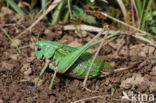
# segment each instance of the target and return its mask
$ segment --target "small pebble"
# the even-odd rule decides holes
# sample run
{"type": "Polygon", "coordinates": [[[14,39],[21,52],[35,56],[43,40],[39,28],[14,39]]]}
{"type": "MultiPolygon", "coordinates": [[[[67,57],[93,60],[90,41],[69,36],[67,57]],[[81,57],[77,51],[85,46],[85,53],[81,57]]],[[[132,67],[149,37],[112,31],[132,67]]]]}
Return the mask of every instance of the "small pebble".
{"type": "Polygon", "coordinates": [[[0,99],[0,103],[4,103],[2,99],[0,99]]]}
{"type": "Polygon", "coordinates": [[[150,75],[155,76],[156,76],[156,72],[150,72],[150,75]]]}
{"type": "Polygon", "coordinates": [[[17,60],[18,56],[18,54],[12,54],[14,55],[10,55],[10,58],[13,60],[17,60]]]}
{"type": "Polygon", "coordinates": [[[145,57],[146,57],[146,53],[143,51],[141,51],[140,54],[140,56],[145,57]]]}
{"type": "Polygon", "coordinates": [[[150,82],[150,89],[149,87],[150,91],[151,92],[156,91],[156,83],[154,82],[150,82]]]}
{"type": "Polygon", "coordinates": [[[114,62],[110,62],[110,65],[113,67],[117,66],[116,65],[116,63],[114,62]]]}
{"type": "Polygon", "coordinates": [[[152,54],[154,52],[155,48],[150,46],[148,47],[149,53],[150,54],[152,54]]]}
{"type": "Polygon", "coordinates": [[[156,72],[156,67],[155,65],[152,69],[152,72],[156,72]]]}
{"type": "Polygon", "coordinates": [[[27,71],[30,66],[29,64],[24,64],[20,71],[23,72],[27,71]]]}
{"type": "Polygon", "coordinates": [[[7,7],[3,7],[2,6],[1,11],[6,11],[2,13],[4,14],[2,15],[12,15],[13,13],[13,11],[7,7]]]}
{"type": "Polygon", "coordinates": [[[109,79],[106,79],[105,84],[108,85],[110,81],[109,79]]]}
{"type": "Polygon", "coordinates": [[[128,83],[126,84],[124,84],[126,85],[122,88],[129,89],[133,86],[132,85],[128,83]]]}
{"type": "Polygon", "coordinates": [[[85,40],[90,41],[91,39],[91,37],[89,36],[85,38],[87,39],[85,40]]]}
{"type": "Polygon", "coordinates": [[[32,69],[30,68],[27,69],[29,70],[24,71],[24,75],[26,76],[30,76],[28,75],[32,74],[32,69]]]}
{"type": "Polygon", "coordinates": [[[32,62],[35,58],[36,57],[29,57],[29,59],[28,57],[26,61],[28,62],[32,62]]]}
{"type": "Polygon", "coordinates": [[[155,76],[156,76],[156,67],[155,65],[152,69],[152,72],[151,70],[150,75],[155,76]]]}
{"type": "Polygon", "coordinates": [[[7,52],[3,52],[4,55],[9,55],[9,53],[7,52]]]}
{"type": "Polygon", "coordinates": [[[82,31],[82,37],[86,37],[87,36],[87,32],[86,31],[82,31]]]}

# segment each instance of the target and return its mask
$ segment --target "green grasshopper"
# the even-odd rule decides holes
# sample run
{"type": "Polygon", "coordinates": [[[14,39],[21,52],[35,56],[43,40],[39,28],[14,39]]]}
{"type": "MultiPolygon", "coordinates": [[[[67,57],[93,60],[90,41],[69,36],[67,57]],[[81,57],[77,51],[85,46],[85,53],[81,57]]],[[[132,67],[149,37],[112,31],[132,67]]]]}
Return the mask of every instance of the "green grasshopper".
{"type": "MultiPolygon", "coordinates": [[[[51,82],[49,86],[49,89],[51,89],[57,72],[61,74],[66,74],[70,76],[75,78],[82,79],[86,76],[88,69],[93,57],[93,55],[87,52],[86,51],[90,48],[91,48],[100,42],[101,41],[93,42],[100,34],[98,34],[98,35],[91,40],[91,41],[84,45],[79,47],[71,47],[66,45],[59,42],[49,41],[40,41],[36,42],[35,47],[35,53],[38,58],[46,57],[46,62],[43,68],[40,73],[40,77],[42,75],[48,66],[49,66],[50,69],[54,70],[54,74],[51,80],[51,82]]],[[[112,67],[111,65],[98,57],[97,57],[94,63],[91,71],[89,75],[89,78],[92,78],[98,76],[100,73],[100,71],[107,72],[111,72],[113,68],[112,67]]],[[[107,38],[109,38],[117,34],[118,32],[119,31],[115,32],[111,35],[107,38]]],[[[39,78],[38,76],[38,80],[37,78],[35,85],[37,85],[39,78]]]]}

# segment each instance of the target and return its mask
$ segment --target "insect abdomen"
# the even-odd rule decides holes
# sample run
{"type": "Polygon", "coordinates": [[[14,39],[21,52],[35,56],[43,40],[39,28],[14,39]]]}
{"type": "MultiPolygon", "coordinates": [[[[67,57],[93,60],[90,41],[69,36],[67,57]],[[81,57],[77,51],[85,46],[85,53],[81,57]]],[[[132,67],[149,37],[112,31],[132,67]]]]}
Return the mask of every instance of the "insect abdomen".
{"type": "MultiPolygon", "coordinates": [[[[89,53],[86,52],[82,54],[76,61],[65,73],[65,75],[76,78],[81,79],[85,78],[86,74],[87,74],[88,70],[93,58],[93,55],[89,53]]],[[[100,73],[100,71],[107,72],[111,71],[112,69],[113,68],[109,65],[110,64],[106,62],[98,57],[97,57],[94,63],[90,73],[89,76],[89,78],[92,78],[98,76],[100,73]]],[[[55,54],[55,57],[54,60],[58,66],[59,62],[65,55],[60,52],[59,52],[55,54]]]]}
{"type": "MultiPolygon", "coordinates": [[[[67,74],[72,77],[80,79],[86,78],[85,77],[88,71],[90,65],[92,61],[93,55],[89,53],[84,53],[81,57],[80,55],[80,59],[79,57],[78,59],[70,68],[68,72],[67,70],[67,74]]],[[[109,64],[109,63],[106,62],[99,58],[96,58],[95,62],[94,62],[93,66],[89,75],[89,78],[92,78],[98,76],[100,73],[100,71],[108,72],[112,70],[112,68],[109,64]]]]}

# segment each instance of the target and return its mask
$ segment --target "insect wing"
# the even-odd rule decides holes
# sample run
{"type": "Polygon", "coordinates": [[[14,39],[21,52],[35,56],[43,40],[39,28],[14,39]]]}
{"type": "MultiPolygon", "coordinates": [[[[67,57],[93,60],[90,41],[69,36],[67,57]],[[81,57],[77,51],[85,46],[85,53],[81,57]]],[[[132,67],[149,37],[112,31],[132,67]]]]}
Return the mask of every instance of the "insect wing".
{"type": "Polygon", "coordinates": [[[82,46],[77,50],[76,50],[73,52],[65,56],[60,62],[58,66],[60,74],[61,73],[63,73],[68,70],[71,66],[71,64],[72,66],[74,62],[87,50],[93,46],[89,46],[92,44],[87,43],[86,45],[82,46]]]}

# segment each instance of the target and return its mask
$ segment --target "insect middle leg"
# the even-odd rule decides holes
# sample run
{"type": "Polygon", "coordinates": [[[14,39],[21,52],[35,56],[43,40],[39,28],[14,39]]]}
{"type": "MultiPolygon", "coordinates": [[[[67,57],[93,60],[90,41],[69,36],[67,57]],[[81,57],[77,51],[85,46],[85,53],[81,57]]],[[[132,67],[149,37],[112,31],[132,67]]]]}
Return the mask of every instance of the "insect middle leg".
{"type": "Polygon", "coordinates": [[[51,90],[53,85],[54,80],[58,71],[58,67],[53,65],[51,62],[49,66],[50,69],[54,70],[54,75],[53,73],[52,78],[49,86],[49,90],[51,90]]]}

